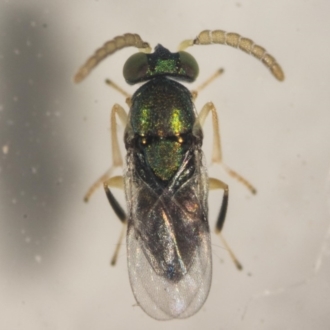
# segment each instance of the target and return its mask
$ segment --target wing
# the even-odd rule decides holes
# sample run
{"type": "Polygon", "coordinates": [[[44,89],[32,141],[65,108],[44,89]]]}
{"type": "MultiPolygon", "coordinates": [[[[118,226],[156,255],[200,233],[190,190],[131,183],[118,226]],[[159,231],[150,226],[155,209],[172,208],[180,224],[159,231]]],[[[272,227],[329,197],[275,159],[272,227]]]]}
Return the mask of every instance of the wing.
{"type": "Polygon", "coordinates": [[[128,166],[125,186],[129,212],[128,230],[127,237],[128,263],[130,282],[135,298],[144,311],[155,319],[164,320],[189,317],[198,311],[202,306],[208,295],[211,282],[212,268],[210,238],[207,216],[207,176],[205,167],[202,160],[203,156],[201,151],[197,150],[186,157],[180,169],[168,187],[158,192],[135,174],[133,160],[128,158],[128,166]],[[191,170],[193,166],[193,173],[182,183],[182,178],[191,170]]]}

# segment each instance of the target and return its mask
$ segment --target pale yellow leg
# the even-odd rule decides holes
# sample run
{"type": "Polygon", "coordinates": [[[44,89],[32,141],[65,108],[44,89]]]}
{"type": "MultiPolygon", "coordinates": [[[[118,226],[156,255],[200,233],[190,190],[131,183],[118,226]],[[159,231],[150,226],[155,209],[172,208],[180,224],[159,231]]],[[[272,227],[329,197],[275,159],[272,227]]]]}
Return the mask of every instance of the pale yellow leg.
{"type": "Polygon", "coordinates": [[[103,182],[104,187],[109,187],[121,189],[124,189],[124,183],[123,176],[115,176],[113,177],[112,177],[103,182]]]}
{"type": "Polygon", "coordinates": [[[91,196],[103,183],[104,182],[110,177],[113,170],[113,168],[111,167],[101,176],[96,180],[88,190],[84,197],[84,201],[87,203],[89,200],[91,196]]]}
{"type": "Polygon", "coordinates": [[[222,165],[225,171],[231,176],[243,184],[249,189],[252,194],[256,194],[256,190],[250,182],[233,170],[226,165],[223,161],[220,134],[218,117],[216,109],[213,103],[209,101],[202,109],[198,117],[196,123],[194,127],[203,126],[206,118],[211,111],[212,116],[213,132],[213,142],[212,159],[212,163],[216,163],[222,165]]]}
{"type": "Polygon", "coordinates": [[[194,101],[197,97],[199,92],[206,88],[209,84],[210,84],[217,78],[221,75],[222,75],[224,71],[225,70],[221,68],[219,69],[203,83],[191,92],[194,101]]]}
{"type": "Polygon", "coordinates": [[[231,258],[238,270],[242,270],[242,265],[238,260],[233,251],[228,244],[225,239],[221,232],[222,229],[225,221],[226,214],[228,202],[228,185],[221,181],[217,179],[213,178],[209,178],[209,189],[211,190],[220,189],[224,190],[224,194],[221,206],[216,225],[216,232],[219,236],[223,244],[227,250],[231,258]]]}
{"type": "Polygon", "coordinates": [[[121,167],[123,164],[123,162],[119,145],[117,133],[117,126],[116,115],[118,116],[123,126],[125,127],[127,123],[127,114],[121,105],[115,104],[112,109],[110,119],[111,140],[112,150],[112,164],[109,170],[108,170],[91,186],[87,192],[84,197],[84,201],[87,203],[91,196],[112,174],[113,170],[117,167],[121,167]]]}
{"type": "Polygon", "coordinates": [[[121,88],[121,87],[111,80],[110,79],[106,79],[105,81],[107,85],[108,85],[117,91],[125,97],[130,99],[131,95],[121,88]]]}
{"type": "Polygon", "coordinates": [[[243,268],[242,264],[239,261],[235,255],[233,251],[228,244],[221,232],[216,233],[218,234],[223,244],[227,250],[231,258],[235,265],[238,270],[242,270],[243,268]]]}

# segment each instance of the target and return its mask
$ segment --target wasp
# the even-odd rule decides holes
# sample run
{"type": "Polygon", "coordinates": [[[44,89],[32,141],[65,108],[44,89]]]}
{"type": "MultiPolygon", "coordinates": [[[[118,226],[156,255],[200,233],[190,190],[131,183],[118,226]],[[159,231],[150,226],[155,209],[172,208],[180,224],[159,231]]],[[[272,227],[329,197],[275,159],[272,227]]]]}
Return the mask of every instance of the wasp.
{"type": "MultiPolygon", "coordinates": [[[[179,52],[172,53],[161,45],[157,45],[154,50],[139,35],[130,33],[115,37],[96,51],[78,71],[74,78],[75,83],[82,81],[99,62],[120,49],[131,46],[138,48],[139,52],[129,57],[123,68],[123,75],[129,85],[143,83],[131,97],[112,81],[107,79],[107,83],[125,95],[129,110],[128,115],[123,107],[117,104],[113,106],[111,113],[112,166],[90,189],[85,197],[86,202],[97,187],[103,183],[108,200],[114,211],[123,224],[123,229],[112,261],[114,265],[126,230],[128,268],[131,287],[138,305],[151,317],[158,320],[181,319],[189,317],[199,311],[207,298],[210,289],[212,272],[211,244],[208,217],[208,190],[213,189],[223,189],[223,194],[215,230],[220,235],[226,216],[229,192],[228,185],[218,179],[208,177],[202,149],[203,139],[202,126],[208,114],[212,114],[213,132],[213,144],[212,161],[223,165],[226,171],[244,184],[255,194],[255,189],[248,181],[223,163],[217,113],[214,104],[209,101],[198,114],[193,104],[197,93],[223,71],[221,69],[198,89],[191,92],[178,81],[191,83],[198,77],[199,69],[196,59],[183,49],[196,45],[222,44],[232,46],[252,55],[261,61],[280,82],[284,79],[284,74],[278,62],[260,46],[236,33],[229,33],[219,30],[211,31],[202,31],[195,39],[182,41],[179,52]],[[126,151],[126,163],[123,176],[112,176],[114,168],[124,166],[119,146],[117,132],[117,116],[125,127],[124,140],[126,151]],[[112,188],[124,188],[127,204],[127,213],[112,194],[112,188]]],[[[221,234],[220,236],[239,269],[242,267],[221,234]]]]}

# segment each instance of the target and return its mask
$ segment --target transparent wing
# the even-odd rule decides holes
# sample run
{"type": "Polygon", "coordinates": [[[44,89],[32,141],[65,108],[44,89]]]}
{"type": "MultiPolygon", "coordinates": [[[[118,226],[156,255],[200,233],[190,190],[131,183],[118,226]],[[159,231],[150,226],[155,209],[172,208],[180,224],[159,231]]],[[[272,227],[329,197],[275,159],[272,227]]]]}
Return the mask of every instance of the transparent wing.
{"type": "MultiPolygon", "coordinates": [[[[197,150],[194,154],[195,164],[194,173],[184,184],[176,189],[165,189],[161,194],[157,193],[148,185],[133,173],[134,164],[128,166],[126,177],[126,192],[129,209],[129,215],[127,241],[129,277],[133,293],[138,303],[147,314],[156,319],[163,320],[188,317],[196,313],[202,306],[208,295],[211,283],[212,269],[210,237],[207,219],[207,179],[205,167],[202,162],[202,152],[197,150]]],[[[175,180],[180,180],[181,174],[185,172],[188,162],[184,162],[175,180]]]]}

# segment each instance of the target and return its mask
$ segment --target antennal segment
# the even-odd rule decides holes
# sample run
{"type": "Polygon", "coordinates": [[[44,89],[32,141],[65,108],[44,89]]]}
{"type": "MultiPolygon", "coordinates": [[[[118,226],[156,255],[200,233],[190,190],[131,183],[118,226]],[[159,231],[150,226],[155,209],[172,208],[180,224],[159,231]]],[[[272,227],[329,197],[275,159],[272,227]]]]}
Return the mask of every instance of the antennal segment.
{"type": "Polygon", "coordinates": [[[280,81],[283,81],[285,76],[282,69],[275,59],[272,55],[268,54],[264,48],[260,46],[255,44],[251,39],[245,38],[236,33],[228,33],[224,31],[220,30],[216,30],[212,31],[208,30],[204,30],[193,40],[187,40],[183,41],[180,45],[181,50],[194,45],[200,45],[219,44],[228,45],[233,47],[238,48],[262,61],[263,64],[268,68],[269,68],[274,77],[280,81]]]}
{"type": "Polygon", "coordinates": [[[92,55],[80,68],[74,77],[74,82],[77,83],[81,82],[91,71],[95,66],[108,56],[121,49],[127,47],[132,46],[140,49],[140,51],[147,53],[151,53],[151,49],[149,43],[143,41],[139,35],[127,33],[122,36],[118,36],[111,40],[107,42],[92,55]]]}

